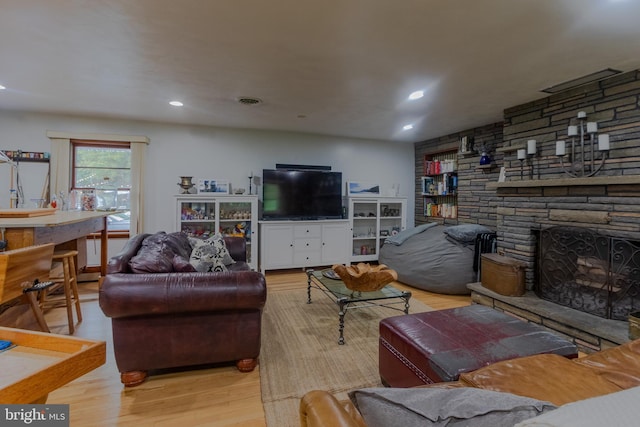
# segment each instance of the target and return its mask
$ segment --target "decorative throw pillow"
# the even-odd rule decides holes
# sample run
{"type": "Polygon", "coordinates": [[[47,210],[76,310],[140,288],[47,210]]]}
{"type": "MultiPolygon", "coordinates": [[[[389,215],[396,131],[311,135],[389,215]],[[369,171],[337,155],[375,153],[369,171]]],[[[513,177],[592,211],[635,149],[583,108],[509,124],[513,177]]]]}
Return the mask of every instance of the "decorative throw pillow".
{"type": "Polygon", "coordinates": [[[455,388],[451,389],[437,388],[370,388],[353,391],[349,395],[363,417],[368,427],[378,427],[399,426],[408,427],[417,426],[424,427],[428,426],[485,427],[510,426],[556,408],[552,403],[506,393],[474,388],[455,388]]]}
{"type": "Polygon", "coordinates": [[[466,243],[474,243],[476,238],[477,234],[493,232],[487,227],[477,224],[460,224],[462,225],[453,226],[445,228],[443,231],[446,235],[455,240],[459,242],[466,243]]]}
{"type": "Polygon", "coordinates": [[[197,271],[193,265],[187,259],[177,254],[175,254],[172,261],[173,268],[175,272],[193,272],[197,271]]]}
{"type": "Polygon", "coordinates": [[[170,249],[173,253],[178,255],[188,260],[192,251],[192,247],[187,235],[181,232],[173,232],[167,234],[164,243],[168,249],[170,249]]]}
{"type": "Polygon", "coordinates": [[[227,249],[222,235],[217,234],[205,240],[196,239],[190,238],[193,249],[190,258],[190,262],[198,272],[224,271],[228,270],[226,266],[235,262],[231,257],[227,249]]]}
{"type": "Polygon", "coordinates": [[[165,243],[168,235],[164,232],[159,232],[146,237],[143,241],[136,255],[132,257],[129,263],[132,272],[137,273],[164,273],[174,271],[173,266],[173,259],[174,253],[167,247],[165,243]]]}

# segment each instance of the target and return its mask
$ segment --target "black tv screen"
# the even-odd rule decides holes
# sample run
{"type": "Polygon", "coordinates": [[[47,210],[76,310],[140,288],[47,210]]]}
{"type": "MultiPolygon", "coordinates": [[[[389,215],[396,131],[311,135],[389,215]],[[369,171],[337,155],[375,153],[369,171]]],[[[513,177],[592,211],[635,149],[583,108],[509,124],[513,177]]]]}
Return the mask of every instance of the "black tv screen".
{"type": "Polygon", "coordinates": [[[341,172],[309,170],[267,169],[263,171],[263,219],[282,220],[286,219],[298,220],[333,219],[342,218],[342,176],[341,172]]]}

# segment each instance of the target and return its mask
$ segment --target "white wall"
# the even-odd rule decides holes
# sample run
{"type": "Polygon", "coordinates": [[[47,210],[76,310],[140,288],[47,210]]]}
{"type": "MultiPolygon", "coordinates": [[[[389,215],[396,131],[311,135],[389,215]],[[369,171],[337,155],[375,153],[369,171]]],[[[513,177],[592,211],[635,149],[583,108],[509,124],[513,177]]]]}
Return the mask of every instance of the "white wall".
{"type": "MultiPolygon", "coordinates": [[[[147,136],[150,140],[146,156],[144,232],[173,231],[175,227],[175,205],[173,196],[179,193],[179,176],[194,176],[194,182],[201,178],[227,179],[236,187],[249,188],[249,174],[261,175],[262,169],[274,168],[276,163],[328,165],[335,171],[343,172],[343,181],[358,181],[380,183],[383,194],[396,182],[400,187],[400,195],[408,198],[408,206],[414,206],[414,144],[271,131],[231,129],[215,127],[190,126],[134,121],[101,119],[8,111],[0,111],[0,150],[50,151],[50,142],[46,135],[47,130],[75,133],[96,133],[147,136]]],[[[24,164],[20,167],[25,199],[40,198],[47,164],[24,164]]],[[[9,166],[1,164],[0,169],[0,207],[9,207],[9,166]]],[[[414,226],[414,217],[409,215],[407,226],[414,226]]]]}

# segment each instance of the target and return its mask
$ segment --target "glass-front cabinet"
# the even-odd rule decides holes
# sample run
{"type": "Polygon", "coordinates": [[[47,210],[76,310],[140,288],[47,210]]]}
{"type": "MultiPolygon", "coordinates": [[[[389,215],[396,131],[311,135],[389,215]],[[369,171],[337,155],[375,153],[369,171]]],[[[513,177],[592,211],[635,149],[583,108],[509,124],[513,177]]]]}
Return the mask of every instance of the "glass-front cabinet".
{"type": "Polygon", "coordinates": [[[218,232],[223,235],[244,237],[247,243],[247,261],[253,270],[257,270],[258,234],[258,196],[220,195],[194,194],[176,195],[177,203],[176,230],[192,237],[204,239],[218,232]]]}
{"type": "Polygon", "coordinates": [[[352,231],[351,246],[351,262],[359,262],[374,261],[378,260],[378,254],[386,238],[394,235],[406,229],[406,199],[402,198],[384,197],[367,198],[353,197],[349,199],[349,217],[352,231]]]}

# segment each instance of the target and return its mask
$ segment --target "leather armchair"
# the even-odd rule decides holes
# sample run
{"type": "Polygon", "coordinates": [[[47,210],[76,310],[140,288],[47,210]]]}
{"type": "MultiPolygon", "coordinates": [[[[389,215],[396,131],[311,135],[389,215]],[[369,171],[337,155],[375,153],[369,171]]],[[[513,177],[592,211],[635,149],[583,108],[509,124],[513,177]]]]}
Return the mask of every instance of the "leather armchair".
{"type": "Polygon", "coordinates": [[[251,371],[255,368],[260,350],[261,323],[262,311],[266,301],[266,284],[264,276],[260,273],[243,268],[246,255],[244,239],[240,238],[226,237],[227,248],[236,262],[235,270],[226,272],[197,272],[133,273],[129,267],[129,260],[138,252],[146,235],[138,235],[130,240],[120,254],[110,260],[107,273],[99,293],[99,302],[104,314],[112,319],[113,340],[115,357],[122,383],[128,387],[142,384],[151,370],[235,361],[239,371],[251,371]]]}

